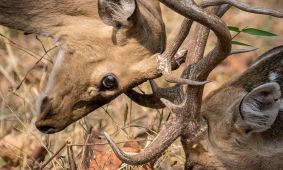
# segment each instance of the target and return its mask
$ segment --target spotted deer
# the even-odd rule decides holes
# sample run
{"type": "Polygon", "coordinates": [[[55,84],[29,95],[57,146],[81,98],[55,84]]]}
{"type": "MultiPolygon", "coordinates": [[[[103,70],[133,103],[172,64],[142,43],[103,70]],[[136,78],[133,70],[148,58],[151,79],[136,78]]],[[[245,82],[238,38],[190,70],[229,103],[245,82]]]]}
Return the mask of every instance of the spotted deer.
{"type": "Polygon", "coordinates": [[[223,164],[225,168],[230,169],[264,170],[271,169],[283,169],[283,114],[282,101],[283,77],[283,46],[279,46],[265,53],[245,72],[237,78],[229,82],[210,94],[203,102],[202,109],[202,114],[208,122],[208,135],[209,147],[216,156],[223,164]]]}

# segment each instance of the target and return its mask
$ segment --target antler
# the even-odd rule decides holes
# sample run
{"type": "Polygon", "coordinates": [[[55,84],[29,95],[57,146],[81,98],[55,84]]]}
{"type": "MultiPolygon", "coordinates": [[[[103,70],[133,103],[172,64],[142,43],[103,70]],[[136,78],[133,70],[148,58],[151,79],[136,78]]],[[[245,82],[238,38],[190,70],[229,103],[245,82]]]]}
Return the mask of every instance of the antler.
{"type": "Polygon", "coordinates": [[[195,86],[203,85],[207,83],[209,82],[207,81],[202,81],[204,82],[198,81],[194,81],[192,80],[175,77],[171,75],[172,67],[171,69],[171,64],[170,64],[173,58],[173,57],[187,36],[190,31],[193,21],[194,20],[184,19],[181,26],[179,31],[178,31],[177,35],[174,39],[167,47],[163,54],[156,54],[157,59],[159,64],[159,68],[162,73],[164,77],[168,82],[182,84],[187,84],[195,86]]]}
{"type": "MultiPolygon", "coordinates": [[[[275,10],[263,8],[261,7],[254,7],[250,5],[234,0],[216,0],[210,1],[212,0],[208,0],[201,4],[202,7],[206,7],[219,5],[224,4],[229,4],[244,11],[254,13],[268,15],[277,17],[281,18],[283,17],[283,13],[275,10]]],[[[160,96],[156,94],[146,95],[144,95],[131,90],[129,95],[128,95],[132,100],[141,105],[147,107],[156,108],[160,108],[164,107],[164,106],[161,101],[156,97],[160,96]]],[[[257,48],[251,48],[247,49],[240,49],[232,50],[230,54],[230,55],[249,52],[257,50],[257,48]]],[[[174,81],[173,78],[168,78],[171,77],[165,74],[165,78],[170,82],[176,83],[180,83],[180,79],[174,81]]],[[[188,54],[192,56],[195,51],[192,51],[198,48],[189,48],[189,50],[188,54]]],[[[195,60],[195,57],[191,56],[187,56],[187,60],[195,60]]],[[[167,52],[166,55],[162,55],[166,58],[170,53],[171,52],[167,52]]],[[[188,63],[192,63],[196,61],[194,61],[185,62],[188,63]]],[[[205,36],[203,35],[198,35],[198,37],[205,36]]],[[[184,22],[188,22],[186,18],[184,22]]],[[[203,54],[199,54],[199,56],[203,56],[203,54]]],[[[181,29],[183,28],[184,29],[186,27],[181,27],[181,29]]],[[[188,45],[188,47],[191,47],[191,45],[188,45]]],[[[172,101],[170,98],[168,100],[172,101]]],[[[181,34],[179,35],[183,35],[185,34],[181,34]]],[[[181,32],[183,31],[178,31],[181,32]]],[[[173,48],[168,48],[171,49],[173,48]]],[[[162,89],[165,90],[167,89],[162,89]]]]}
{"type": "Polygon", "coordinates": [[[125,163],[135,165],[139,165],[144,164],[151,161],[152,159],[160,156],[181,134],[181,126],[179,125],[180,121],[178,117],[175,115],[176,116],[172,116],[165,126],[162,127],[162,129],[158,135],[149,146],[145,148],[142,152],[135,155],[130,156],[126,154],[122,151],[119,148],[116,144],[106,132],[105,136],[107,140],[117,157],[125,163]]]}
{"type": "MultiPolygon", "coordinates": [[[[120,150],[113,141],[107,134],[106,136],[107,140],[119,159],[128,164],[132,164],[136,165],[145,163],[157,157],[175,141],[178,136],[180,136],[183,130],[183,122],[184,112],[177,112],[170,104],[170,108],[173,114],[174,113],[166,123],[156,138],[144,151],[133,156],[127,155],[120,150]]],[[[191,13],[190,19],[191,18],[211,27],[215,25],[220,25],[225,28],[220,30],[224,30],[226,28],[224,23],[217,17],[206,12],[202,8],[197,7],[194,3],[187,7],[191,13]],[[210,23],[209,18],[213,18],[214,23],[210,23]]],[[[230,35],[228,30],[225,30],[225,34],[221,34],[221,36],[225,36],[229,37],[225,40],[229,39],[227,42],[231,44],[230,42],[230,35]]],[[[190,127],[195,130],[201,128],[196,124],[191,124],[190,127]]],[[[169,102],[163,99],[162,100],[166,106],[169,106],[169,102]]],[[[183,100],[181,106],[184,106],[187,100],[183,100]]],[[[230,49],[227,49],[228,53],[230,53],[230,49]]],[[[176,105],[176,109],[180,106],[176,105]]],[[[212,29],[215,30],[216,28],[212,29]]],[[[182,3],[184,2],[179,2],[182,3]]]]}
{"type": "MultiPolygon", "coordinates": [[[[181,97],[173,98],[167,98],[165,90],[167,89],[162,89],[157,93],[156,87],[154,84],[152,99],[155,99],[155,102],[160,102],[156,99],[162,95],[170,100],[160,99],[161,102],[168,107],[172,114],[172,115],[161,130],[159,134],[152,143],[142,152],[132,156],[127,155],[120,150],[107,133],[106,137],[110,145],[119,159],[128,164],[132,164],[136,165],[148,162],[161,155],[161,154],[170,144],[176,140],[178,136],[181,136],[181,141],[186,154],[187,159],[189,158],[190,143],[201,136],[206,129],[206,124],[200,117],[200,108],[202,100],[203,86],[193,86],[189,84],[186,89],[186,93],[181,91],[181,97]],[[178,104],[175,104],[176,100],[178,104]]],[[[186,66],[182,77],[197,82],[205,82],[210,72],[223,60],[232,53],[237,53],[254,50],[256,49],[241,50],[231,51],[231,36],[225,24],[216,16],[208,12],[197,6],[193,0],[159,0],[164,4],[175,11],[184,16],[191,19],[189,23],[195,20],[205,26],[198,26],[194,38],[188,43],[191,49],[188,53],[189,58],[186,61],[186,66]],[[209,29],[213,30],[219,40],[216,46],[207,56],[203,58],[204,51],[209,33],[209,29]]],[[[232,2],[231,5],[223,5],[219,7],[215,7],[210,10],[214,13],[221,17],[233,4],[232,2]]],[[[270,15],[265,11],[256,10],[258,13],[270,15]]],[[[186,169],[189,169],[191,166],[187,160],[186,169]]],[[[249,7],[245,7],[246,11],[253,12],[253,10],[247,9],[249,7]]],[[[281,16],[281,14],[278,15],[271,11],[274,16],[281,16]]],[[[141,94],[132,93],[132,96],[141,95],[141,94]]],[[[176,89],[182,90],[180,86],[176,86],[176,89]]],[[[213,3],[210,4],[206,3],[206,6],[211,5],[216,5],[213,3]]],[[[222,1],[226,4],[227,4],[227,1],[222,1]]],[[[163,60],[166,61],[168,66],[168,60],[163,60]]],[[[149,104],[145,104],[146,106],[150,106],[149,104]]],[[[171,95],[172,93],[166,93],[171,95]]],[[[172,57],[173,52],[171,54],[172,57]]]]}
{"type": "Polygon", "coordinates": [[[129,90],[129,91],[125,93],[128,97],[139,105],[151,108],[156,109],[164,108],[165,106],[160,99],[163,98],[165,98],[169,100],[174,103],[179,103],[183,101],[184,97],[184,93],[180,87],[180,85],[176,85],[172,87],[164,88],[160,88],[156,83],[154,80],[150,80],[151,90],[152,88],[152,94],[142,94],[137,92],[133,90],[129,90]]]}
{"type": "MultiPolygon", "coordinates": [[[[160,109],[165,107],[165,105],[161,102],[160,98],[165,98],[173,103],[181,103],[180,101],[183,99],[185,94],[178,84],[174,86],[165,88],[160,88],[156,83],[154,80],[149,80],[152,91],[152,94],[142,94],[132,89],[124,93],[131,99],[131,100],[140,105],[146,107],[154,109],[160,109]]],[[[231,51],[230,55],[245,53],[254,51],[258,49],[259,48],[249,48],[245,49],[235,49],[231,51]]],[[[202,55],[200,54],[196,54],[201,51],[196,51],[199,49],[197,48],[190,48],[190,52],[187,54],[191,54],[189,58],[188,56],[187,59],[194,59],[196,58],[191,56],[202,55]]],[[[210,31],[199,31],[200,35],[196,33],[196,37],[199,37],[206,36],[202,34],[206,32],[208,33],[210,31]]],[[[195,61],[189,61],[186,63],[195,63],[195,61]]],[[[183,63],[183,60],[180,62],[178,63],[183,63]]],[[[197,27],[199,28],[197,30],[202,28],[197,27]]],[[[184,59],[184,57],[181,58],[184,59]]],[[[193,45],[188,45],[191,46],[193,45]]]]}
{"type": "Polygon", "coordinates": [[[230,5],[240,9],[241,10],[252,13],[268,15],[280,18],[283,18],[283,13],[279,11],[270,9],[267,9],[262,7],[258,7],[252,6],[248,4],[246,4],[238,0],[206,0],[202,5],[203,7],[214,6],[225,4],[230,4],[230,5]]]}

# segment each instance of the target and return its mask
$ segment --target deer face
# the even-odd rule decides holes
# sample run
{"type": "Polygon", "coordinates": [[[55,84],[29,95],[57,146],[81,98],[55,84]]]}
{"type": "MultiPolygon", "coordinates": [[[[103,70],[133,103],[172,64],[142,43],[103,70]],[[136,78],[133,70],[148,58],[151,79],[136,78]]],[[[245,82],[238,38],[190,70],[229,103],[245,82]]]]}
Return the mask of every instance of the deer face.
{"type": "Polygon", "coordinates": [[[283,118],[282,113],[282,101],[280,88],[282,88],[282,53],[283,49],[282,46],[268,52],[257,62],[241,76],[213,92],[204,100],[202,110],[204,116],[207,120],[209,127],[208,137],[213,150],[217,156],[225,165],[231,169],[251,169],[259,166],[263,168],[270,167],[271,164],[274,167],[283,167],[282,162],[277,160],[283,156],[283,138],[282,134],[283,130],[282,125],[283,118]]]}
{"type": "Polygon", "coordinates": [[[250,139],[252,139],[252,134],[257,133],[263,132],[271,128],[271,127],[275,121],[280,109],[280,99],[281,95],[280,86],[276,83],[267,83],[254,88],[251,92],[247,92],[243,89],[235,87],[229,86],[218,91],[217,91],[206,99],[204,107],[205,112],[204,115],[208,119],[210,130],[212,135],[210,136],[214,144],[216,144],[222,140],[227,140],[226,144],[227,143],[231,143],[238,144],[245,141],[246,142],[250,139]],[[226,99],[224,101],[219,99],[226,99]]]}
{"type": "Polygon", "coordinates": [[[277,129],[281,127],[276,125],[281,122],[282,116],[280,116],[280,99],[281,95],[280,86],[274,82],[261,85],[249,92],[237,87],[226,87],[207,99],[204,106],[204,114],[207,119],[209,127],[209,141],[218,159],[226,166],[232,169],[240,167],[246,169],[250,169],[246,167],[262,164],[261,160],[263,160],[272,164],[278,163],[277,159],[269,160],[269,156],[272,158],[272,156],[282,156],[282,142],[279,142],[282,138],[282,129],[277,129]],[[246,160],[246,162],[241,162],[242,158],[246,160]],[[270,146],[274,143],[274,148],[270,146]],[[278,141],[275,145],[274,141],[278,141]]]}
{"type": "Polygon", "coordinates": [[[56,59],[46,88],[38,102],[38,109],[39,115],[35,126],[41,131],[45,133],[54,133],[60,131],[73,122],[81,118],[92,111],[104,105],[128,89],[133,87],[145,81],[151,77],[156,77],[158,73],[153,69],[157,69],[157,60],[151,55],[163,50],[165,42],[165,34],[163,24],[161,19],[159,6],[155,2],[150,5],[137,3],[134,1],[112,1],[100,0],[97,7],[98,15],[89,17],[81,17],[76,20],[73,18],[66,18],[59,28],[54,28],[53,30],[60,43],[60,51],[56,59]]]}

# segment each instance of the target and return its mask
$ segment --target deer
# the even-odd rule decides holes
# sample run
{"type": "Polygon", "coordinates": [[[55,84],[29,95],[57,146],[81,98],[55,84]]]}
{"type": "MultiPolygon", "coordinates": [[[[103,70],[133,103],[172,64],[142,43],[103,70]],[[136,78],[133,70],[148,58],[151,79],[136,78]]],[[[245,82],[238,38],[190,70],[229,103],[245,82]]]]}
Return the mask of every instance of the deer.
{"type": "MultiPolygon", "coordinates": [[[[214,68],[229,55],[237,53],[246,52],[252,50],[231,50],[231,36],[226,24],[219,18],[232,6],[248,12],[274,16],[283,18],[283,14],[279,11],[253,6],[233,0],[206,1],[199,5],[193,0],[159,0],[165,5],[185,17],[181,26],[177,31],[176,37],[169,43],[165,43],[166,37],[159,2],[155,0],[63,0],[59,2],[53,0],[43,1],[30,0],[26,1],[4,0],[0,3],[0,24],[12,28],[31,33],[48,36],[55,40],[60,50],[56,58],[46,87],[38,101],[38,117],[35,125],[41,132],[49,134],[59,132],[72,123],[78,120],[124,93],[138,103],[143,104],[141,99],[153,100],[147,103],[147,107],[167,107],[174,113],[166,123],[153,143],[141,153],[131,157],[120,151],[114,141],[105,133],[107,139],[117,155],[124,162],[130,164],[142,164],[160,156],[165,149],[180,136],[185,152],[189,146],[190,142],[206,130],[201,126],[204,122],[199,115],[203,85],[207,83],[207,77],[214,68]],[[158,87],[152,82],[155,91],[154,95],[142,95],[132,90],[136,86],[148,80],[154,79],[162,75],[165,77],[167,81],[178,84],[169,91],[158,87]],[[202,57],[207,38],[210,29],[217,35],[218,42],[215,48],[206,57],[202,57]],[[204,26],[195,30],[195,36],[188,43],[184,41],[189,33],[193,22],[197,22],[204,26]],[[182,63],[186,63],[182,77],[175,77],[170,74],[172,70],[177,69],[182,63]],[[189,51],[180,55],[176,55],[180,47],[184,42],[189,51]],[[169,94],[181,94],[168,100],[164,99],[169,94]],[[185,92],[181,87],[186,86],[185,92]],[[195,64],[189,64],[191,60],[195,64]]],[[[190,153],[186,151],[187,162],[185,166],[186,170],[191,166],[189,161],[190,153]]]]}
{"type": "Polygon", "coordinates": [[[151,54],[164,52],[166,38],[164,24],[161,15],[160,6],[158,0],[121,0],[117,1],[111,0],[64,0],[59,2],[54,0],[43,1],[31,0],[26,1],[10,0],[2,0],[0,3],[0,24],[15,29],[23,31],[29,34],[33,33],[40,35],[51,37],[55,42],[59,48],[58,54],[54,61],[53,67],[46,87],[41,96],[37,102],[38,118],[36,122],[36,126],[41,132],[48,133],[54,133],[60,131],[73,122],[81,118],[92,111],[109,102],[129,88],[133,87],[145,81],[149,78],[160,76],[156,58],[151,54]]]}
{"type": "Polygon", "coordinates": [[[261,56],[250,68],[237,78],[230,81],[215,91],[210,94],[204,99],[202,107],[202,116],[207,120],[208,128],[207,140],[209,141],[209,146],[216,158],[222,162],[225,168],[230,169],[282,169],[283,165],[282,161],[283,155],[283,138],[282,134],[283,130],[282,123],[283,119],[282,112],[282,100],[283,52],[283,46],[279,46],[268,51],[261,56]]]}
{"type": "MultiPolygon", "coordinates": [[[[182,43],[186,36],[192,23],[187,21],[182,26],[178,31],[183,33],[177,37],[178,41],[168,45],[170,50],[164,51],[166,43],[165,27],[162,19],[160,5],[157,0],[78,0],[66,0],[58,2],[54,0],[43,1],[29,0],[24,2],[13,0],[3,0],[0,5],[0,24],[4,26],[23,31],[27,34],[36,34],[46,36],[52,38],[58,46],[59,51],[56,57],[46,86],[38,100],[36,105],[38,116],[35,126],[43,133],[55,133],[60,131],[72,123],[82,118],[93,111],[114,99],[121,94],[134,87],[150,79],[153,79],[161,76],[165,69],[170,71],[178,68],[184,62],[186,51],[182,50],[178,51],[178,46],[182,43]],[[162,58],[152,54],[164,53],[170,56],[170,65],[162,66],[162,58]]],[[[207,82],[198,82],[182,79],[183,83],[195,85],[204,84],[207,82]]],[[[169,80],[173,81],[171,77],[167,76],[169,80]]]]}

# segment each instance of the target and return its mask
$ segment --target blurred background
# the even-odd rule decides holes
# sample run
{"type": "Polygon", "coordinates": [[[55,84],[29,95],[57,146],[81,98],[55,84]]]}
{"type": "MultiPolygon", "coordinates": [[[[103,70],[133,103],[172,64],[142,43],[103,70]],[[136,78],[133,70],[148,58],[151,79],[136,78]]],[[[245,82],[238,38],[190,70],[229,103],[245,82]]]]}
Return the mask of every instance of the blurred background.
{"type": "MultiPolygon", "coordinates": [[[[153,169],[152,166],[135,167],[124,165],[114,156],[103,137],[102,132],[106,131],[114,137],[115,141],[119,141],[124,151],[131,152],[138,152],[150,142],[158,132],[160,127],[167,119],[170,114],[167,110],[155,110],[138,106],[125,96],[122,95],[107,105],[90,114],[85,118],[71,125],[62,132],[50,135],[42,134],[35,128],[34,123],[36,118],[35,107],[35,101],[40,94],[52,66],[52,60],[58,51],[50,38],[32,35],[25,35],[21,32],[0,26],[0,170],[9,169],[30,169],[37,166],[37,162],[43,161],[49,164],[44,169],[70,169],[68,156],[72,155],[77,167],[83,169],[113,169],[153,169]],[[47,160],[54,155],[53,159],[47,160]],[[62,151],[59,149],[63,146],[62,151]]],[[[245,71],[255,58],[267,50],[283,43],[283,20],[267,16],[251,14],[232,8],[223,18],[227,25],[242,28],[252,27],[272,32],[278,35],[273,37],[262,37],[241,33],[234,39],[260,49],[254,52],[232,56],[227,59],[212,72],[209,79],[214,81],[205,87],[204,96],[224,83],[245,71]]],[[[180,143],[176,141],[163,155],[154,166],[155,169],[181,169],[184,162],[184,157],[180,143]]],[[[183,18],[162,5],[163,16],[169,41],[173,38],[172,33],[181,23],[183,18]]],[[[250,4],[283,10],[283,0],[278,0],[245,0],[250,4]]],[[[211,34],[206,51],[213,48],[216,42],[215,36],[211,34]]],[[[149,84],[145,83],[137,88],[147,93],[151,93],[149,84]]],[[[164,87],[170,85],[160,77],[158,84],[164,87]]],[[[233,45],[233,48],[245,48],[247,47],[233,45]]],[[[179,76],[180,70],[173,73],[179,76]]],[[[230,33],[235,36],[235,31],[230,33]]]]}

